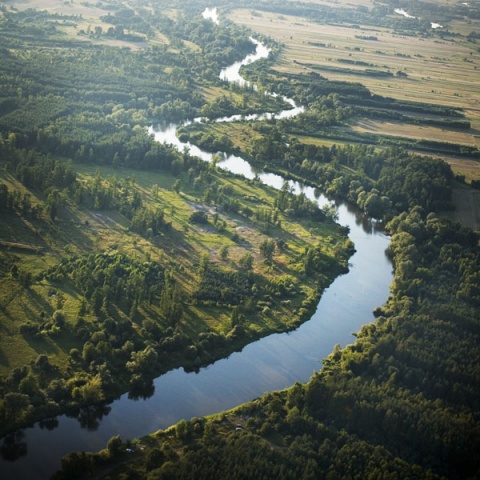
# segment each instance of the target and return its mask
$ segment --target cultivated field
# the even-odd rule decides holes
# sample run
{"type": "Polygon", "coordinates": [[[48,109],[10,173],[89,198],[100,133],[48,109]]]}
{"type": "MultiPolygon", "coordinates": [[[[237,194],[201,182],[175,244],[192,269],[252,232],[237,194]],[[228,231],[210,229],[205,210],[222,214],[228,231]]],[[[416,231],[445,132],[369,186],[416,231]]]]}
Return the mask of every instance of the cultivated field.
{"type": "MultiPolygon", "coordinates": [[[[468,146],[479,146],[480,124],[480,53],[475,43],[467,43],[465,37],[441,39],[433,29],[430,36],[420,37],[399,35],[390,30],[373,26],[343,25],[334,25],[315,23],[303,18],[242,9],[238,9],[229,14],[230,20],[272,37],[286,45],[277,66],[277,71],[294,73],[316,71],[328,79],[362,83],[374,93],[393,98],[462,108],[472,128],[466,131],[392,122],[375,121],[362,119],[351,127],[354,131],[453,143],[468,146]],[[364,72],[366,68],[394,74],[387,77],[366,76],[364,72]],[[396,76],[398,71],[403,72],[406,76],[396,76]],[[338,71],[348,68],[349,73],[338,71]],[[378,40],[365,40],[371,36],[378,40]],[[357,69],[358,75],[351,71],[357,69]]],[[[455,195],[457,210],[457,219],[479,231],[480,223],[474,207],[479,200],[477,195],[469,196],[464,193],[455,195]]],[[[474,159],[447,157],[443,159],[450,164],[455,174],[464,175],[469,181],[480,179],[480,163],[474,159]]],[[[452,23],[452,29],[464,35],[473,32],[480,33],[480,22],[467,21],[452,23]]],[[[351,2],[339,0],[335,5],[353,6],[351,2]]],[[[365,6],[369,7],[371,2],[365,1],[365,6]]],[[[312,3],[328,3],[322,1],[312,3]]]]}
{"type": "MultiPolygon", "coordinates": [[[[33,9],[66,16],[76,16],[75,20],[68,19],[56,25],[59,30],[78,39],[95,43],[119,47],[126,47],[132,50],[137,50],[143,48],[149,44],[168,44],[168,39],[157,29],[151,37],[146,42],[135,42],[110,38],[103,36],[90,36],[89,33],[95,31],[95,28],[100,27],[105,33],[112,25],[103,21],[101,17],[109,14],[114,15],[118,7],[115,3],[111,5],[107,2],[93,2],[74,0],[14,0],[7,5],[21,11],[29,9],[33,9]]],[[[125,2],[125,6],[132,8],[138,14],[135,7],[135,3],[131,1],[131,4],[125,2]]]]}
{"type": "MultiPolygon", "coordinates": [[[[479,81],[480,54],[474,45],[451,42],[432,37],[426,38],[400,36],[386,29],[345,26],[322,24],[315,23],[296,17],[263,12],[252,15],[252,10],[237,10],[228,16],[231,20],[268,35],[286,45],[278,69],[284,71],[305,71],[312,67],[326,78],[359,82],[367,86],[373,93],[396,98],[464,108],[474,128],[480,128],[480,85],[479,81]],[[399,71],[406,73],[407,77],[388,77],[382,78],[336,72],[320,69],[322,65],[326,67],[346,67],[345,61],[367,62],[369,68],[395,74],[399,71]],[[377,41],[358,39],[362,37],[375,36],[377,41]]],[[[364,71],[365,67],[348,64],[348,68],[364,71]]],[[[464,25],[464,33],[469,32],[470,28],[464,25]]]]}
{"type": "Polygon", "coordinates": [[[382,133],[391,136],[429,140],[452,143],[469,146],[476,146],[476,139],[473,133],[462,131],[448,130],[441,128],[404,123],[389,121],[377,121],[369,119],[365,119],[357,122],[352,128],[356,132],[382,133]]]}

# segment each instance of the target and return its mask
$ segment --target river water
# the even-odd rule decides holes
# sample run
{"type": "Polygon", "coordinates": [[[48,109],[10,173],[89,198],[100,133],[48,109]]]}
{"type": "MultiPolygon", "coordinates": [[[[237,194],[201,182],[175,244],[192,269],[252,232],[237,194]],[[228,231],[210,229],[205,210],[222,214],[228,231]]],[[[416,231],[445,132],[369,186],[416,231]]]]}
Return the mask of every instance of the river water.
{"type": "MultiPolygon", "coordinates": [[[[111,436],[119,434],[123,440],[132,439],[171,425],[182,419],[188,419],[225,410],[255,398],[266,392],[286,388],[297,381],[306,382],[337,343],[343,346],[354,341],[352,333],[358,331],[363,324],[373,321],[372,309],[383,304],[388,296],[388,287],[392,279],[392,266],[385,253],[389,240],[371,219],[343,204],[336,204],[339,223],[350,227],[349,237],[355,242],[356,253],[350,258],[350,272],[337,278],[324,293],[312,318],[293,332],[271,335],[255,342],[196,373],[186,373],[182,368],[171,371],[154,380],[155,392],[150,398],[133,400],[126,393],[107,407],[86,409],[77,417],[59,416],[49,425],[36,424],[18,432],[16,436],[1,439],[0,480],[47,479],[60,465],[60,457],[71,451],[96,451],[104,447],[111,436]]],[[[252,169],[241,157],[224,155],[218,166],[250,178],[257,176],[265,183],[280,189],[284,181],[281,177],[252,169]]],[[[181,150],[186,146],[178,141],[175,134],[177,125],[149,129],[157,140],[177,145],[181,150]]],[[[302,191],[310,198],[318,201],[320,206],[331,202],[323,196],[316,196],[313,188],[290,182],[296,192],[302,191]]],[[[302,109],[289,100],[292,107],[273,118],[298,114],[302,109]]],[[[207,161],[211,160],[211,154],[199,151],[194,145],[187,145],[192,153],[207,161]]],[[[261,44],[257,44],[258,59],[269,52],[261,44]]],[[[239,118],[232,118],[219,121],[235,121],[239,118]]],[[[223,76],[229,80],[233,77],[223,76]]]]}

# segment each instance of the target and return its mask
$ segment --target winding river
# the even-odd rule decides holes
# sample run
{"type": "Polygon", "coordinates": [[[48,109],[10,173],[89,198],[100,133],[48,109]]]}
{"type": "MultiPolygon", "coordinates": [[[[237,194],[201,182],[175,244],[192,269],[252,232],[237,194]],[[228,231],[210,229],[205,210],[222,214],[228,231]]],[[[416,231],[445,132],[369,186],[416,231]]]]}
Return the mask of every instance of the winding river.
{"type": "MultiPolygon", "coordinates": [[[[352,333],[358,331],[363,324],[373,321],[373,309],[385,302],[392,277],[392,266],[385,253],[389,240],[372,220],[343,204],[336,204],[339,223],[350,227],[350,237],[355,244],[356,252],[351,258],[349,273],[338,277],[324,293],[312,318],[296,330],[288,333],[272,335],[257,341],[196,373],[186,373],[182,368],[171,371],[154,380],[155,392],[147,399],[133,399],[126,393],[107,407],[86,409],[78,417],[60,416],[47,424],[38,423],[1,440],[0,476],[1,480],[46,479],[60,466],[60,457],[71,451],[94,451],[104,448],[110,436],[119,434],[124,439],[132,439],[171,425],[181,420],[205,415],[228,409],[257,397],[266,392],[286,388],[297,381],[305,383],[337,343],[343,346],[354,341],[352,333]]],[[[218,166],[250,178],[257,176],[265,183],[280,188],[284,181],[281,177],[252,169],[241,157],[224,155],[218,166]]],[[[207,161],[211,160],[211,154],[199,150],[194,146],[180,143],[175,134],[178,124],[150,129],[157,140],[174,144],[182,149],[188,146],[191,152],[207,161]]],[[[222,72],[222,78],[231,81],[238,81],[240,66],[268,55],[268,49],[256,41],[256,53],[222,72]]],[[[316,196],[313,188],[296,183],[290,183],[297,192],[302,191],[310,198],[318,201],[320,206],[331,202],[323,196],[316,196]]],[[[272,118],[294,115],[303,110],[288,99],[293,108],[276,115],[263,114],[272,118]]],[[[236,121],[237,116],[218,121],[236,121]]]]}

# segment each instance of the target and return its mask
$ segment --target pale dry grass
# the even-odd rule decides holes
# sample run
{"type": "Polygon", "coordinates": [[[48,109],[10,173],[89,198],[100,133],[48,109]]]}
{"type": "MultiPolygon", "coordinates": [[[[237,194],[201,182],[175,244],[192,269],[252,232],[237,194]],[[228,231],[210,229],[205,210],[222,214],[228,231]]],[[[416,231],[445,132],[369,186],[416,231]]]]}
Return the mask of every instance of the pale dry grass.
{"type": "Polygon", "coordinates": [[[480,181],[480,162],[476,160],[470,160],[468,159],[449,156],[441,156],[441,158],[447,162],[451,167],[453,172],[458,175],[463,175],[469,180],[476,180],[480,181]]]}
{"type": "Polygon", "coordinates": [[[407,124],[396,122],[365,120],[360,120],[351,129],[357,132],[380,133],[387,135],[409,138],[413,140],[418,139],[431,140],[439,142],[445,142],[459,144],[467,146],[476,146],[474,135],[469,132],[448,130],[442,128],[426,126],[407,124]]]}
{"type": "Polygon", "coordinates": [[[374,93],[396,98],[466,108],[474,127],[480,127],[480,96],[479,72],[480,68],[480,54],[474,45],[465,45],[432,38],[423,38],[400,36],[385,29],[375,28],[375,32],[365,29],[334,25],[321,25],[298,17],[286,16],[263,12],[254,16],[250,10],[237,10],[230,15],[231,20],[268,35],[286,45],[278,67],[280,71],[295,72],[308,70],[310,65],[328,79],[354,81],[364,84],[374,93]],[[407,74],[408,78],[388,77],[384,78],[361,76],[320,70],[322,65],[363,70],[367,68],[391,72],[394,76],[398,70],[407,74]],[[350,60],[366,62],[371,66],[355,66],[339,62],[338,60],[350,60]],[[358,36],[377,36],[377,41],[361,40],[358,36]],[[325,44],[324,48],[317,44],[325,44]]]}
{"type": "MultiPolygon", "coordinates": [[[[456,143],[468,146],[479,145],[476,136],[480,130],[480,52],[475,44],[468,44],[464,40],[446,41],[434,36],[426,38],[397,35],[388,29],[364,26],[360,28],[315,23],[303,18],[242,9],[237,9],[228,16],[233,21],[269,36],[282,43],[285,47],[275,68],[280,72],[297,73],[316,71],[328,79],[361,83],[376,94],[398,99],[462,108],[472,127],[470,131],[458,131],[432,127],[424,127],[386,122],[365,121],[356,125],[354,129],[367,132],[456,143]],[[362,70],[367,68],[390,72],[395,76],[382,78],[321,70],[322,65],[362,70]],[[368,67],[342,63],[341,60],[353,60],[369,63],[368,67]],[[377,41],[356,38],[376,35],[377,41]],[[407,78],[396,77],[397,70],[407,74],[407,78]]],[[[471,180],[480,177],[480,163],[473,161],[463,168],[469,159],[456,160],[452,165],[455,173],[466,174],[467,179],[471,180]]],[[[464,34],[479,30],[479,22],[455,22],[456,31],[464,34]]]]}

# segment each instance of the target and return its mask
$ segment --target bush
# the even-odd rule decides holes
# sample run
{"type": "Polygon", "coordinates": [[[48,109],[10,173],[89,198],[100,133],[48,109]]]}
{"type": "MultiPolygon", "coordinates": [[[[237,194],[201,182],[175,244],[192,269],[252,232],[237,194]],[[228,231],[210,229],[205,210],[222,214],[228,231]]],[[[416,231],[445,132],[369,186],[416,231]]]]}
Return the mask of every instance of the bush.
{"type": "Polygon", "coordinates": [[[190,216],[189,220],[191,223],[202,224],[207,224],[208,222],[208,217],[206,213],[204,212],[198,211],[194,211],[190,216]]]}

